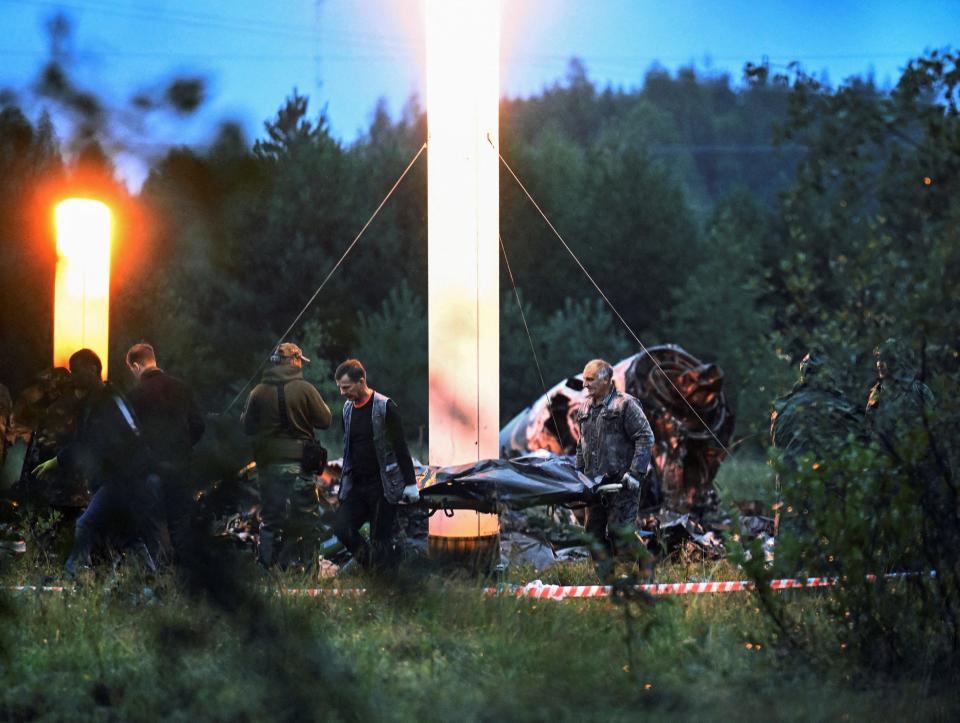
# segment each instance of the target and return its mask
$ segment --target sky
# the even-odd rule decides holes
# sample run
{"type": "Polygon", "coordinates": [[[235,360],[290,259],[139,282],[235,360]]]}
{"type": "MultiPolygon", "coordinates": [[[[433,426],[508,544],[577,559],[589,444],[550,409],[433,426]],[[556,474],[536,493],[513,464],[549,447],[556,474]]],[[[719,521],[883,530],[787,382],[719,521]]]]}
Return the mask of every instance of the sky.
{"type": "MultiPolygon", "coordinates": [[[[325,107],[333,134],[348,144],[364,132],[381,97],[395,118],[411,96],[424,97],[423,0],[55,0],[0,0],[0,89],[13,90],[21,106],[35,119],[43,106],[29,91],[48,52],[47,21],[59,9],[73,22],[72,64],[78,84],[118,107],[140,89],[154,87],[179,74],[200,75],[209,81],[209,94],[202,111],[186,119],[154,119],[136,131],[117,167],[133,189],[146,174],[150,157],[173,143],[203,144],[211,139],[220,121],[237,121],[252,142],[294,88],[310,97],[313,114],[325,107]]],[[[960,0],[826,0],[746,2],[742,0],[502,0],[501,93],[511,97],[527,97],[563,80],[570,57],[580,57],[595,84],[628,90],[640,87],[645,74],[655,62],[671,71],[691,63],[702,72],[727,73],[739,82],[745,62],[767,60],[776,68],[798,60],[809,73],[824,74],[834,85],[848,76],[872,73],[880,84],[894,83],[908,60],[928,49],[955,46],[960,25],[960,0]]]]}

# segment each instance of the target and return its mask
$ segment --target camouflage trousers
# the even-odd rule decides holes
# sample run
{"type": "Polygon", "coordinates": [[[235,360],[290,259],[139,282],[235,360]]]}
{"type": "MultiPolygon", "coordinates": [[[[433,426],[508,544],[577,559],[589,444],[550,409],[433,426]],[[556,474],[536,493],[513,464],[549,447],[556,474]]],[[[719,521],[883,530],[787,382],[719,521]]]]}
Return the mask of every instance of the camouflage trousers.
{"type": "Polygon", "coordinates": [[[623,490],[613,494],[604,495],[602,499],[589,505],[586,510],[585,519],[585,529],[596,541],[591,550],[593,558],[603,572],[611,569],[614,558],[628,555],[638,535],[637,519],[640,496],[639,490],[623,490]]]}
{"type": "Polygon", "coordinates": [[[302,547],[308,557],[308,562],[312,562],[312,554],[316,541],[316,524],[318,520],[318,504],[313,477],[301,474],[299,462],[267,464],[258,470],[258,479],[261,499],[259,545],[258,554],[260,562],[268,567],[278,563],[283,566],[298,556],[298,549],[302,547]]]}

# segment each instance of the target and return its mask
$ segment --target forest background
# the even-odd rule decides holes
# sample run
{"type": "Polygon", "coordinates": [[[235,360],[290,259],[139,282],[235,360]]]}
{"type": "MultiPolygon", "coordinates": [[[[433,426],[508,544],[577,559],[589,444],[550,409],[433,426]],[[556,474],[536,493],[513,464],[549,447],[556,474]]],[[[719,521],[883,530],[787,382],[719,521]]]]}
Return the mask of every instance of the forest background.
{"type": "MultiPolygon", "coordinates": [[[[957,117],[957,54],[932,51],[911,62],[894,88],[879,88],[871,78],[852,78],[832,88],[794,67],[777,74],[764,65],[747,65],[742,81],[685,67],[674,74],[652,66],[637,91],[598,88],[581,61],[572,59],[566,77],[534,97],[501,102],[501,152],[644,344],[675,343],[725,371],[727,397],[738,418],[737,439],[758,450],[765,445],[771,401],[796,379],[796,363],[810,347],[828,352],[845,393],[864,402],[873,376],[871,349],[885,338],[900,335],[922,355],[923,366],[951,376],[957,369],[960,140],[957,117]]],[[[0,378],[16,394],[51,360],[54,250],[50,207],[64,191],[96,193],[115,209],[117,228],[112,277],[110,370],[117,384],[131,384],[121,360],[129,344],[146,339],[155,345],[164,369],[190,382],[208,412],[221,412],[237,396],[427,137],[425,114],[415,97],[395,119],[380,105],[365,135],[349,145],[332,138],[322,104],[292,92],[253,142],[226,122],[209,148],[174,147],[155,159],[143,188],[131,195],[117,179],[111,158],[110,122],[118,114],[189,113],[204,101],[203,79],[177,79],[155,96],[137,95],[126,108],[111,108],[71,83],[70,68],[54,56],[39,74],[37,88],[51,109],[32,123],[9,93],[0,100],[0,378]],[[70,118],[71,137],[58,139],[50,115],[70,118]]],[[[332,372],[338,362],[355,355],[366,363],[371,384],[399,401],[409,435],[425,445],[427,407],[426,270],[426,164],[420,161],[410,173],[290,336],[313,360],[306,373],[338,407],[332,372]]],[[[618,360],[639,350],[505,170],[501,176],[501,235],[547,386],[578,372],[589,357],[618,360]]],[[[543,392],[505,263],[501,263],[501,421],[507,421],[543,392]]]]}

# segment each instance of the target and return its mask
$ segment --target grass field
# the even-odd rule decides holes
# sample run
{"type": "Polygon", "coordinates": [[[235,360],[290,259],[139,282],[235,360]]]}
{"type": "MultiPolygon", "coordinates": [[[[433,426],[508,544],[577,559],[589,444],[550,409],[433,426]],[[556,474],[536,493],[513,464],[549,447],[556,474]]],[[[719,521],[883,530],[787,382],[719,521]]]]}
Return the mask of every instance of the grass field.
{"type": "MultiPolygon", "coordinates": [[[[310,598],[278,594],[282,588],[316,586],[314,579],[291,574],[267,579],[246,559],[227,565],[231,581],[221,590],[209,579],[191,593],[169,573],[151,577],[127,567],[83,579],[80,592],[7,594],[3,601],[0,720],[454,720],[636,720],[655,715],[673,720],[860,720],[879,717],[955,721],[960,710],[954,692],[925,685],[923,675],[905,675],[899,680],[870,680],[854,674],[824,677],[807,668],[801,658],[779,648],[749,592],[621,604],[605,600],[551,602],[481,596],[483,580],[414,568],[389,581],[349,575],[324,581],[324,586],[368,587],[363,596],[310,598]]],[[[660,567],[657,579],[737,578],[739,572],[723,562],[660,567]]],[[[567,563],[542,575],[544,582],[594,582],[592,567],[586,563],[567,563]]],[[[37,581],[39,574],[28,560],[21,560],[4,574],[6,585],[37,581]]],[[[818,592],[800,591],[794,603],[815,610],[818,592]]],[[[523,568],[509,570],[509,582],[527,582],[535,572],[523,568]]]]}
{"type": "MultiPolygon", "coordinates": [[[[632,721],[655,715],[668,720],[867,720],[880,717],[951,721],[960,719],[960,696],[932,670],[906,670],[896,679],[874,677],[844,662],[842,649],[832,670],[814,669],[801,654],[782,645],[751,592],[624,601],[594,600],[543,601],[482,595],[486,580],[421,562],[409,564],[391,580],[350,573],[320,581],[303,574],[265,575],[246,554],[225,549],[179,578],[169,571],[155,576],[129,565],[82,576],[73,592],[13,592],[9,588],[57,580],[57,556],[31,552],[5,564],[0,595],[0,720],[236,720],[331,720],[392,721],[581,720],[632,721]],[[310,597],[286,593],[286,589],[366,587],[362,595],[310,597]]],[[[757,500],[767,505],[775,501],[771,470],[762,460],[746,458],[722,467],[717,484],[724,500],[757,500]]],[[[744,579],[744,573],[725,561],[690,561],[659,564],[656,582],[744,579]]],[[[521,585],[539,577],[544,583],[595,584],[594,568],[588,562],[567,562],[540,573],[526,566],[509,567],[504,582],[521,585]]],[[[783,592],[798,611],[815,620],[829,590],[783,592]]]]}

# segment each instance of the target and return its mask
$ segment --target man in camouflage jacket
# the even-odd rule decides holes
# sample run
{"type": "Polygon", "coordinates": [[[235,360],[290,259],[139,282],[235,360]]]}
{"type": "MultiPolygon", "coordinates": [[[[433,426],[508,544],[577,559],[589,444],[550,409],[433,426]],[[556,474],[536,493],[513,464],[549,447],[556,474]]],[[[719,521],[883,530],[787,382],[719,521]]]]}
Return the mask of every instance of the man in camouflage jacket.
{"type": "MultiPolygon", "coordinates": [[[[592,479],[603,478],[604,483],[629,481],[628,476],[642,482],[648,471],[654,435],[637,399],[616,389],[611,364],[598,359],[588,362],[583,371],[584,388],[588,396],[576,416],[580,431],[576,456],[576,468],[592,479]]],[[[593,557],[599,563],[602,576],[609,573],[612,557],[620,551],[617,542],[624,534],[635,533],[641,488],[625,484],[622,490],[604,496],[586,508],[585,528],[599,543],[593,557]]]]}
{"type": "Polygon", "coordinates": [[[820,350],[812,350],[800,361],[799,378],[790,392],[774,401],[771,415],[770,436],[772,444],[781,454],[788,467],[794,467],[804,454],[810,454],[816,462],[825,462],[846,446],[850,436],[864,443],[863,415],[840,389],[831,372],[829,359],[820,350]]]}
{"type": "Polygon", "coordinates": [[[874,349],[876,362],[877,380],[870,390],[866,407],[866,417],[871,430],[884,448],[902,458],[910,459],[918,457],[917,450],[926,448],[922,416],[931,412],[935,399],[928,386],[921,380],[916,372],[917,365],[910,347],[905,343],[895,339],[888,339],[874,349]]]}

